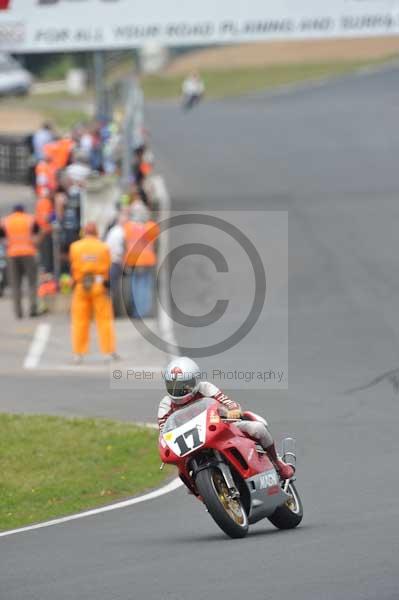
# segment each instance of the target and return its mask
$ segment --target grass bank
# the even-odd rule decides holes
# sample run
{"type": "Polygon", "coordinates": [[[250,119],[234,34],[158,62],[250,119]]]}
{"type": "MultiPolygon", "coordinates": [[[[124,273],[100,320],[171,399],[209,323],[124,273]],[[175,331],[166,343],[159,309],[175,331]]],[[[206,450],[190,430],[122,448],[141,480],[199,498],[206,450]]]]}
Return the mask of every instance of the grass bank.
{"type": "Polygon", "coordinates": [[[151,429],[138,427],[130,424],[98,419],[67,419],[55,417],[0,414],[0,531],[77,512],[113,502],[160,485],[171,472],[166,469],[161,473],[157,445],[157,432],[151,429]]]}
{"type": "Polygon", "coordinates": [[[48,120],[53,123],[60,131],[68,131],[79,123],[87,121],[89,117],[86,107],[90,100],[89,96],[74,98],[65,93],[59,93],[35,95],[31,95],[21,100],[22,104],[38,111],[48,120]]]}
{"type": "MultiPolygon", "coordinates": [[[[370,61],[353,61],[327,62],[311,64],[288,64],[246,68],[207,70],[201,71],[201,75],[205,83],[207,96],[211,98],[221,98],[246,94],[252,92],[261,91],[289,84],[298,83],[328,77],[334,77],[354,72],[359,69],[368,66],[376,66],[386,62],[390,59],[385,59],[370,61]]],[[[179,97],[181,92],[182,76],[172,75],[154,75],[143,77],[142,82],[145,94],[147,99],[166,99],[179,97]]]]}
{"type": "Polygon", "coordinates": [[[86,108],[89,104],[91,98],[87,97],[77,98],[72,98],[65,93],[56,93],[52,94],[32,95],[22,98],[4,98],[0,100],[0,110],[9,115],[10,127],[12,130],[14,120],[16,129],[19,114],[31,113],[32,117],[30,121],[26,120],[25,127],[25,131],[29,131],[33,130],[37,127],[37,123],[46,120],[54,124],[57,130],[61,132],[68,131],[78,123],[85,122],[90,118],[89,112],[86,108]]]}

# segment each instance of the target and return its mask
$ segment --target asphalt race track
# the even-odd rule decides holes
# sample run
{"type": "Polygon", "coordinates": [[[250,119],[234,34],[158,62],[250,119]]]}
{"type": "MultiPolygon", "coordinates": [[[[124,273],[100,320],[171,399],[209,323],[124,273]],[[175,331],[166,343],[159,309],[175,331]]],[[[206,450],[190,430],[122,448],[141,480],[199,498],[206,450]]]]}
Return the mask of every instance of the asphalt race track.
{"type": "MultiPolygon", "coordinates": [[[[245,541],[231,541],[224,536],[196,501],[182,490],[133,507],[0,540],[0,599],[8,600],[120,600],[132,599],[175,600],[238,599],[265,600],[397,600],[399,593],[398,557],[399,545],[398,495],[399,411],[399,265],[398,260],[399,184],[398,169],[399,71],[392,70],[340,80],[322,86],[279,95],[261,95],[239,100],[205,104],[186,116],[172,104],[149,106],[148,119],[160,167],[168,182],[175,209],[240,209],[245,226],[248,211],[289,211],[289,391],[228,390],[245,405],[266,415],[278,439],[289,432],[297,436],[299,457],[298,486],[304,500],[305,516],[302,527],[290,532],[277,532],[266,520],[253,527],[245,541]]],[[[70,377],[21,376],[19,382],[4,378],[0,408],[148,419],[155,410],[157,398],[102,390],[101,381],[70,377]],[[33,400],[23,398],[29,385],[33,400]],[[73,400],[63,384],[73,386],[73,400]]],[[[194,314],[200,313],[199,298],[204,265],[192,259],[176,274],[175,290],[187,307],[190,297],[194,314]]],[[[262,337],[261,324],[230,352],[235,365],[259,355],[262,337]]],[[[189,333],[177,327],[178,343],[198,343],[202,332],[189,333]]]]}

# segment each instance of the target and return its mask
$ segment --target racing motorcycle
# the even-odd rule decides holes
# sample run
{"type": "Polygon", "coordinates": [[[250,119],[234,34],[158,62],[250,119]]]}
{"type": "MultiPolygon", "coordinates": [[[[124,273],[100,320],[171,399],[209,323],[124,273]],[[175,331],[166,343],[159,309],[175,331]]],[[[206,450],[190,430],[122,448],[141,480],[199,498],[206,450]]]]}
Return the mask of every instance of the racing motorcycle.
{"type": "MultiPolygon", "coordinates": [[[[171,414],[165,424],[159,439],[159,450],[162,463],[173,464],[178,468],[179,476],[190,492],[205,504],[207,510],[219,527],[231,538],[242,538],[246,536],[250,525],[266,518],[278,529],[289,529],[297,527],[303,519],[303,507],[293,479],[282,481],[264,449],[234,425],[236,421],[227,418],[227,411],[221,404],[211,398],[203,398],[171,414]]],[[[286,438],[283,442],[283,459],[295,468],[296,457],[295,450],[295,441],[291,438],[286,438]]]]}

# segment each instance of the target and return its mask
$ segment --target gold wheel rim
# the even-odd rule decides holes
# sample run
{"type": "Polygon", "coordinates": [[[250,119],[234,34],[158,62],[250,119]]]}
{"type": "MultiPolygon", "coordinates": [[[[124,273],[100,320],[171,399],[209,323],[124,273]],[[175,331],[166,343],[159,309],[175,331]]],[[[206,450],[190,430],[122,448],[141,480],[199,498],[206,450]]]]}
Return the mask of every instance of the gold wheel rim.
{"type": "Polygon", "coordinates": [[[291,487],[289,487],[289,497],[285,504],[293,513],[297,514],[299,511],[299,506],[295,495],[291,487]]]}
{"type": "Polygon", "coordinates": [[[230,516],[235,523],[241,526],[245,525],[245,519],[244,512],[239,499],[230,497],[228,488],[222,474],[218,471],[214,471],[212,475],[213,483],[220,502],[229,516],[230,516]]]}

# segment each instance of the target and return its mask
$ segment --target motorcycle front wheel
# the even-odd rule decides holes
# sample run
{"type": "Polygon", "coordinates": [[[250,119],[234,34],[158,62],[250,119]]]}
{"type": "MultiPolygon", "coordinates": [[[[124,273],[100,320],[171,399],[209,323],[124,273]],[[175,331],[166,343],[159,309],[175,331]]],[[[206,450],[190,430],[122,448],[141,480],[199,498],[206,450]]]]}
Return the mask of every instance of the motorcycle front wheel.
{"type": "Polygon", "coordinates": [[[248,531],[248,517],[239,497],[233,498],[230,493],[221,471],[215,467],[210,467],[199,472],[196,477],[196,484],[198,491],[204,502],[210,514],[219,527],[229,536],[236,539],[245,537],[248,531]]]}

